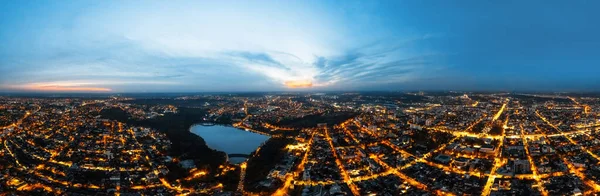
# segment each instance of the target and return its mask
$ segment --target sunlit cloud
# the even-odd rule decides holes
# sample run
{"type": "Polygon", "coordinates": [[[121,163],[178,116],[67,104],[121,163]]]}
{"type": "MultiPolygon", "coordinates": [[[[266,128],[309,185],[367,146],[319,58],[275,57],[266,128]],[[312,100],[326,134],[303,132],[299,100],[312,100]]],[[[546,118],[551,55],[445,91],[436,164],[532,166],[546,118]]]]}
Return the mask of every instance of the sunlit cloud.
{"type": "Polygon", "coordinates": [[[47,91],[66,92],[110,92],[111,90],[110,88],[92,87],[76,87],[56,86],[29,86],[25,88],[22,90],[37,91],[47,91]]]}
{"type": "Polygon", "coordinates": [[[305,88],[312,87],[313,85],[312,81],[306,80],[303,80],[299,81],[287,81],[284,83],[286,87],[291,88],[305,88]]]}
{"type": "Polygon", "coordinates": [[[171,85],[178,84],[173,82],[157,81],[142,81],[114,80],[68,80],[66,81],[38,82],[31,83],[15,84],[2,85],[0,87],[17,91],[33,91],[56,92],[110,92],[115,90],[110,87],[118,87],[130,85],[171,85]]]}
{"type": "Polygon", "coordinates": [[[102,87],[96,87],[92,85],[94,84],[88,83],[75,83],[53,82],[47,83],[36,83],[20,85],[13,85],[8,87],[12,89],[20,91],[32,91],[55,92],[109,92],[113,89],[102,87]]]}

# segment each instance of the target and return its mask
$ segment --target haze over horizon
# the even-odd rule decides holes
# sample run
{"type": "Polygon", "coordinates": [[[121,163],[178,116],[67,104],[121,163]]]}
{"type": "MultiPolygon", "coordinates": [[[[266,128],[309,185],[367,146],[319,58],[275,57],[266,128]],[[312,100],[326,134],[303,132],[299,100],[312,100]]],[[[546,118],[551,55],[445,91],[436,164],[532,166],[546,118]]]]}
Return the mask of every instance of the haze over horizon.
{"type": "Polygon", "coordinates": [[[0,92],[212,92],[235,91],[312,91],[421,90],[582,91],[594,91],[600,88],[600,26],[596,20],[600,15],[596,10],[600,3],[596,1],[563,2],[559,1],[531,2],[511,1],[496,2],[464,1],[459,3],[444,1],[411,1],[389,2],[361,1],[255,1],[249,2],[241,1],[142,1],[41,1],[31,2],[9,1],[0,6],[0,92]]]}

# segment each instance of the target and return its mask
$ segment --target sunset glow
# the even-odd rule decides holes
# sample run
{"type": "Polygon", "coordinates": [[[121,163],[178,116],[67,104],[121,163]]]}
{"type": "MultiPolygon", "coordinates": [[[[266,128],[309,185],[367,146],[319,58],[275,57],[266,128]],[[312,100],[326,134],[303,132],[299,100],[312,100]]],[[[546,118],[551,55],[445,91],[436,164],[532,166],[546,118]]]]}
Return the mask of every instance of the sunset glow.
{"type": "Polygon", "coordinates": [[[294,81],[287,81],[284,83],[286,87],[291,88],[308,88],[313,86],[313,85],[312,81],[306,80],[298,80],[294,81]]]}
{"type": "Polygon", "coordinates": [[[35,84],[30,84],[19,86],[14,86],[13,88],[18,90],[33,91],[58,92],[109,92],[113,90],[109,88],[99,87],[85,86],[77,84],[43,84],[37,83],[35,84]]]}
{"type": "Polygon", "coordinates": [[[73,87],[53,86],[44,86],[42,87],[38,87],[29,89],[29,90],[46,91],[80,91],[85,92],[85,91],[104,92],[108,92],[112,90],[108,88],[92,87],[73,87]]]}

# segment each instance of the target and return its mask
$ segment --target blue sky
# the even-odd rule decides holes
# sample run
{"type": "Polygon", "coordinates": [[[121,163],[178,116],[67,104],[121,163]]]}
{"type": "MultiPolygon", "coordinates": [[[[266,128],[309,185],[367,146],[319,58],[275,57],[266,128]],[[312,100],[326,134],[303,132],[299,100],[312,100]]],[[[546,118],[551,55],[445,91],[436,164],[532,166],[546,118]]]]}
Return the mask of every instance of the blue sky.
{"type": "Polygon", "coordinates": [[[458,1],[171,1],[13,1],[0,4],[0,91],[94,91],[127,92],[190,92],[213,91],[361,90],[491,90],[592,91],[600,88],[600,30],[598,1],[458,1]]]}

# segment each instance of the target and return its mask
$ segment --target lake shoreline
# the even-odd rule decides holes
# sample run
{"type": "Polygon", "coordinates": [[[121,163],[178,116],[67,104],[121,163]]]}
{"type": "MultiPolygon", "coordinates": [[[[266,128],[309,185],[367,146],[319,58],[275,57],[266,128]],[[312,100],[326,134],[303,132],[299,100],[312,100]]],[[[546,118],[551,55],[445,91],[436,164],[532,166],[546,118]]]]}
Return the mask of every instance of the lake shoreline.
{"type": "MultiPolygon", "coordinates": [[[[231,125],[215,124],[196,123],[189,128],[189,132],[192,133],[201,138],[205,141],[207,147],[213,150],[225,153],[228,156],[232,154],[250,155],[259,147],[271,138],[271,137],[256,133],[247,131],[243,129],[238,128],[231,125]]],[[[243,162],[245,158],[241,159],[240,157],[228,157],[230,163],[243,162]]]]}

